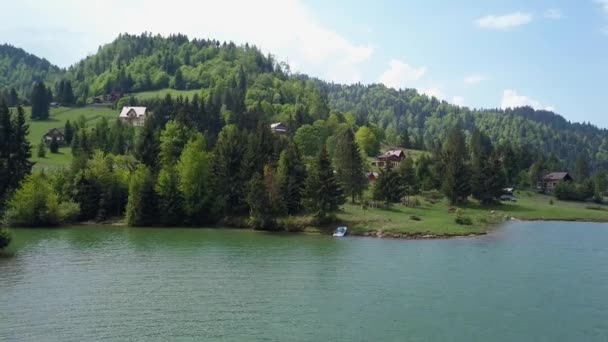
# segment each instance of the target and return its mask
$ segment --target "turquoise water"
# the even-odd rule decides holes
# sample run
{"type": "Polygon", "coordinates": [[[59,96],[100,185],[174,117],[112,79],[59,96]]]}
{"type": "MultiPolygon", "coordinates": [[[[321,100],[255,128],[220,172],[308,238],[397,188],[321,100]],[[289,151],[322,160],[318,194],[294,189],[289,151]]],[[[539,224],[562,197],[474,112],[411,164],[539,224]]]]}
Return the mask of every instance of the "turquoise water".
{"type": "Polygon", "coordinates": [[[199,341],[203,340],[328,341],[608,341],[608,224],[546,223],[512,223],[485,237],[426,241],[385,240],[370,238],[333,238],[325,236],[281,235],[229,230],[86,228],[50,230],[17,230],[13,256],[0,258],[0,341],[199,341]]]}

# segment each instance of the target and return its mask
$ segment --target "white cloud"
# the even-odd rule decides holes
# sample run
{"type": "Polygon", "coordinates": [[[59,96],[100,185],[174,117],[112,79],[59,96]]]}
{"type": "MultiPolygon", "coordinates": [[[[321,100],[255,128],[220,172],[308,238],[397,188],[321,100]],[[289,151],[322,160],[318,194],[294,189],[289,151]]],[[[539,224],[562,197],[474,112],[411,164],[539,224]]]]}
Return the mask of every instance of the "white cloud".
{"type": "Polygon", "coordinates": [[[464,97],[460,96],[453,96],[451,102],[456,105],[459,106],[465,106],[465,102],[464,97]]]}
{"type": "Polygon", "coordinates": [[[594,2],[600,6],[607,15],[608,13],[608,0],[594,0],[594,2]]]}
{"type": "Polygon", "coordinates": [[[476,22],[479,27],[486,29],[503,30],[507,30],[530,23],[534,17],[529,13],[515,12],[510,14],[500,16],[490,15],[477,19],[476,22]]]}
{"type": "Polygon", "coordinates": [[[0,40],[18,44],[19,37],[36,52],[57,50],[59,45],[71,59],[52,62],[66,66],[77,61],[76,55],[81,57],[96,50],[98,46],[109,42],[122,32],[139,34],[145,31],[165,35],[182,32],[192,38],[213,38],[223,41],[231,40],[238,44],[247,42],[258,46],[265,52],[276,54],[279,60],[287,60],[302,71],[336,82],[359,82],[361,65],[369,60],[374,50],[372,44],[354,42],[318,21],[303,0],[266,0],[262,6],[259,2],[243,0],[172,0],[170,6],[158,6],[145,0],[133,0],[126,2],[120,0],[88,1],[58,0],[51,2],[41,2],[37,0],[22,0],[9,5],[11,13],[28,13],[24,18],[6,18],[0,29],[0,40]],[[47,28],[79,34],[79,40],[64,39],[60,36],[52,37],[45,42],[38,42],[34,35],[19,32],[27,28],[41,30],[47,28]],[[277,15],[277,10],[286,15],[277,15]]]}
{"type": "Polygon", "coordinates": [[[537,100],[523,95],[519,95],[516,91],[509,89],[505,90],[504,89],[501,106],[502,109],[513,108],[528,106],[538,110],[542,109],[545,110],[553,111],[556,109],[552,106],[544,106],[537,100]]]}
{"type": "Polygon", "coordinates": [[[402,61],[394,59],[389,62],[389,67],[380,76],[378,81],[388,87],[392,87],[397,89],[409,87],[413,87],[412,83],[418,80],[424,76],[426,72],[426,66],[418,67],[414,67],[402,61]]]}
{"type": "Polygon", "coordinates": [[[561,10],[557,8],[553,8],[545,11],[543,15],[546,18],[551,19],[558,20],[563,18],[563,14],[561,10]]]}
{"type": "Polygon", "coordinates": [[[469,75],[464,78],[463,82],[467,85],[473,85],[478,84],[482,82],[487,80],[487,77],[483,75],[477,74],[472,74],[474,75],[469,75]]]}

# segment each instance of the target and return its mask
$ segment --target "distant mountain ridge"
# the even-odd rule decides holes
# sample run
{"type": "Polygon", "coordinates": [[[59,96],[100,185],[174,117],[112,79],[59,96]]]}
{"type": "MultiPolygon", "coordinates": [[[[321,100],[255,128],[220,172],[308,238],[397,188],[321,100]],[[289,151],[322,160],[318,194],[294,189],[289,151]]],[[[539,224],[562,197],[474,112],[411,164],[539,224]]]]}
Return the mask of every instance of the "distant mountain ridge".
{"type": "Polygon", "coordinates": [[[383,130],[387,143],[396,144],[406,131],[413,145],[430,149],[442,138],[450,127],[459,123],[467,131],[477,126],[499,144],[510,144],[546,154],[553,153],[564,162],[563,168],[572,168],[577,158],[583,156],[590,159],[594,168],[608,167],[608,131],[586,123],[572,123],[556,113],[527,107],[503,110],[495,109],[472,109],[456,106],[419,93],[413,89],[398,90],[379,84],[364,85],[360,84],[345,85],[330,83],[301,74],[291,74],[286,64],[276,62],[272,55],[264,55],[257,47],[246,44],[239,47],[231,42],[202,39],[192,39],[180,34],[165,37],[148,34],[136,35],[122,34],[111,43],[101,46],[96,53],[83,59],[66,70],[62,70],[45,60],[8,45],[0,45],[0,87],[16,87],[25,95],[34,80],[41,79],[54,86],[60,78],[72,80],[75,96],[83,102],[92,97],[114,91],[129,93],[167,88],[182,89],[202,89],[203,95],[218,97],[217,105],[230,104],[239,85],[247,84],[245,101],[248,106],[258,104],[269,120],[292,121],[295,126],[327,119],[331,111],[351,113],[358,124],[375,123],[383,130]]]}

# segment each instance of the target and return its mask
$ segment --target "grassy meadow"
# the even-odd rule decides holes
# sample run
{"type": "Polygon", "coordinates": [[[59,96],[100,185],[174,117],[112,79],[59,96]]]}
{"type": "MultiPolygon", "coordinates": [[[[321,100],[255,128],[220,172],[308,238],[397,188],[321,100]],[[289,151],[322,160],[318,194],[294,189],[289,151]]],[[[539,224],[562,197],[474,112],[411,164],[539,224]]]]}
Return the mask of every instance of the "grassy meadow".
{"type": "MultiPolygon", "coordinates": [[[[52,107],[50,111],[48,120],[43,120],[29,121],[29,139],[32,145],[32,156],[31,160],[36,163],[34,168],[58,168],[69,165],[72,159],[70,147],[61,147],[56,155],[52,153],[47,149],[46,157],[42,158],[37,156],[37,147],[43,136],[47,131],[53,128],[63,128],[67,120],[73,122],[77,121],[80,116],[84,116],[88,125],[92,125],[99,120],[104,117],[111,121],[118,117],[119,112],[111,108],[101,107],[80,107],[76,108],[62,107],[52,107]]],[[[29,118],[31,111],[31,107],[25,107],[26,116],[29,118]]]]}

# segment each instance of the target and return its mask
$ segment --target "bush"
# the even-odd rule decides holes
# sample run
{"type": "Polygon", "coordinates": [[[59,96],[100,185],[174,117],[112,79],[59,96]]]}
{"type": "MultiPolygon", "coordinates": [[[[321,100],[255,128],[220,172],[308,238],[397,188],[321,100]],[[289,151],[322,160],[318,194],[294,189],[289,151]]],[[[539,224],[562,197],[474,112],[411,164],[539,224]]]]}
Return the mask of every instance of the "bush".
{"type": "Polygon", "coordinates": [[[554,201],[552,199],[549,201],[549,205],[554,205],[554,201]]]}
{"type": "Polygon", "coordinates": [[[472,225],[473,223],[472,217],[465,215],[463,211],[459,209],[457,209],[456,212],[455,223],[456,223],[460,225],[472,225]]]}
{"type": "Polygon", "coordinates": [[[9,231],[4,229],[0,229],[0,250],[8,246],[12,240],[12,236],[10,232],[9,231]]]}
{"type": "Polygon", "coordinates": [[[421,221],[421,218],[415,215],[410,215],[409,218],[410,220],[417,221],[421,221]]]}
{"type": "Polygon", "coordinates": [[[25,178],[20,187],[14,194],[8,203],[4,218],[4,223],[9,226],[51,226],[63,223],[68,219],[72,219],[74,214],[79,211],[78,206],[72,202],[64,203],[60,203],[57,195],[51,185],[48,178],[41,172],[37,172],[25,178]]]}
{"type": "Polygon", "coordinates": [[[44,143],[42,142],[40,142],[39,146],[38,144],[37,156],[41,158],[45,158],[46,154],[46,148],[44,143]]]}

